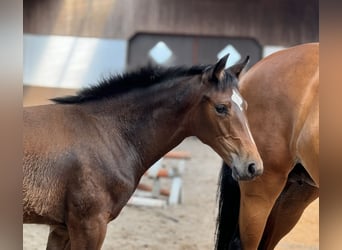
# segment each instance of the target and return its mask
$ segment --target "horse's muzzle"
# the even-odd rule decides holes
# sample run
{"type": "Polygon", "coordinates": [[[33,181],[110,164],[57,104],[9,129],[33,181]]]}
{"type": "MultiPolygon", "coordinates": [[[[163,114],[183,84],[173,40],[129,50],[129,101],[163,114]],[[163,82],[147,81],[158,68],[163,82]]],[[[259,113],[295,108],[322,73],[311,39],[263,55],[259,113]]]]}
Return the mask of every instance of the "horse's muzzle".
{"type": "Polygon", "coordinates": [[[232,176],[236,181],[245,180],[252,180],[263,173],[263,167],[258,167],[256,163],[252,162],[251,162],[245,167],[233,165],[232,168],[232,176]]]}

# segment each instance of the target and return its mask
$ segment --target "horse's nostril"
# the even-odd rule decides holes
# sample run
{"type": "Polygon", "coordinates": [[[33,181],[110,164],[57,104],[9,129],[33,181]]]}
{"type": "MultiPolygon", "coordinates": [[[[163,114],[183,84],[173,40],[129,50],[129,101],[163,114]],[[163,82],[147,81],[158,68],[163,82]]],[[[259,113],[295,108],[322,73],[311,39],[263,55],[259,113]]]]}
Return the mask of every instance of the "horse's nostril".
{"type": "Polygon", "coordinates": [[[254,175],[256,171],[255,164],[256,163],[250,163],[248,166],[248,172],[252,175],[254,175]]]}

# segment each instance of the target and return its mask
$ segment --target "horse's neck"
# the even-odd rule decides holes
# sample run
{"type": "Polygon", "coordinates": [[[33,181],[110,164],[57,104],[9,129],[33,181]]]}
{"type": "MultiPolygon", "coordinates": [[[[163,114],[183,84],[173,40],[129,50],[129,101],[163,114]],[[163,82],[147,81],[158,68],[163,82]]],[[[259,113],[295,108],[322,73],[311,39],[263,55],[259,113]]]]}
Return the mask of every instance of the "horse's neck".
{"type": "Polygon", "coordinates": [[[193,99],[188,96],[190,92],[185,83],[180,86],[174,86],[170,88],[157,88],[149,91],[147,90],[135,91],[135,93],[124,95],[107,102],[110,103],[105,114],[103,112],[97,118],[108,132],[113,144],[117,145],[118,141],[126,146],[121,148],[126,150],[126,152],[121,152],[123,158],[125,154],[131,155],[128,156],[130,163],[140,168],[144,172],[156,161],[169,151],[180,143],[185,137],[189,136],[187,129],[187,110],[191,105],[188,104],[193,99]]]}

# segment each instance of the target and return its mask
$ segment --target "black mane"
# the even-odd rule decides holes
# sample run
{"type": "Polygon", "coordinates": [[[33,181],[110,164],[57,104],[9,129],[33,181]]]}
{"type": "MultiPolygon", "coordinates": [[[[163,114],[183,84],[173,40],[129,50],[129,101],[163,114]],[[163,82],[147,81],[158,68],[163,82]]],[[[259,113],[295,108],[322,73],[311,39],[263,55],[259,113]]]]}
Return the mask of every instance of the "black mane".
{"type": "Polygon", "coordinates": [[[93,86],[82,89],[74,96],[59,97],[51,99],[54,103],[66,104],[81,103],[94,100],[98,100],[104,98],[110,98],[137,88],[143,88],[169,80],[177,77],[190,76],[201,74],[209,65],[196,65],[198,66],[186,67],[172,67],[168,68],[148,66],[144,67],[132,72],[118,75],[110,76],[101,81],[97,84],[93,86]]]}

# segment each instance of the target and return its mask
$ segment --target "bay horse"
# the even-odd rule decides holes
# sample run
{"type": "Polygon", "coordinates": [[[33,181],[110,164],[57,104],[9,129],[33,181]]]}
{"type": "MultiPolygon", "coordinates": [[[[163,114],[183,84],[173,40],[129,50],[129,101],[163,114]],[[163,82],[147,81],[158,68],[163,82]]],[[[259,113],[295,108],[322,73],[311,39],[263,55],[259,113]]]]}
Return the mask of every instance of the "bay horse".
{"type": "Polygon", "coordinates": [[[319,80],[319,43],[309,43],[292,47],[275,53],[263,59],[256,64],[240,78],[240,92],[248,103],[247,115],[253,137],[256,143],[264,164],[264,174],[249,182],[238,182],[228,167],[230,162],[223,163],[221,170],[218,193],[219,207],[216,230],[216,249],[242,249],[246,250],[265,249],[273,249],[277,244],[296,224],[307,206],[318,197],[319,185],[318,157],[319,151],[319,100],[318,96],[319,80]]]}
{"type": "Polygon", "coordinates": [[[23,142],[24,148],[23,171],[23,223],[34,223],[51,225],[46,249],[100,249],[104,240],[108,223],[116,218],[135,190],[142,176],[153,163],[189,136],[195,136],[211,147],[226,161],[230,163],[237,179],[248,180],[262,174],[263,165],[250,131],[245,115],[245,103],[238,90],[238,76],[245,66],[248,59],[225,70],[228,54],[213,65],[201,65],[189,67],[175,67],[167,68],[147,66],[133,72],[107,78],[96,85],[79,91],[76,95],[56,98],[52,99],[54,104],[23,108],[23,142]]]}

